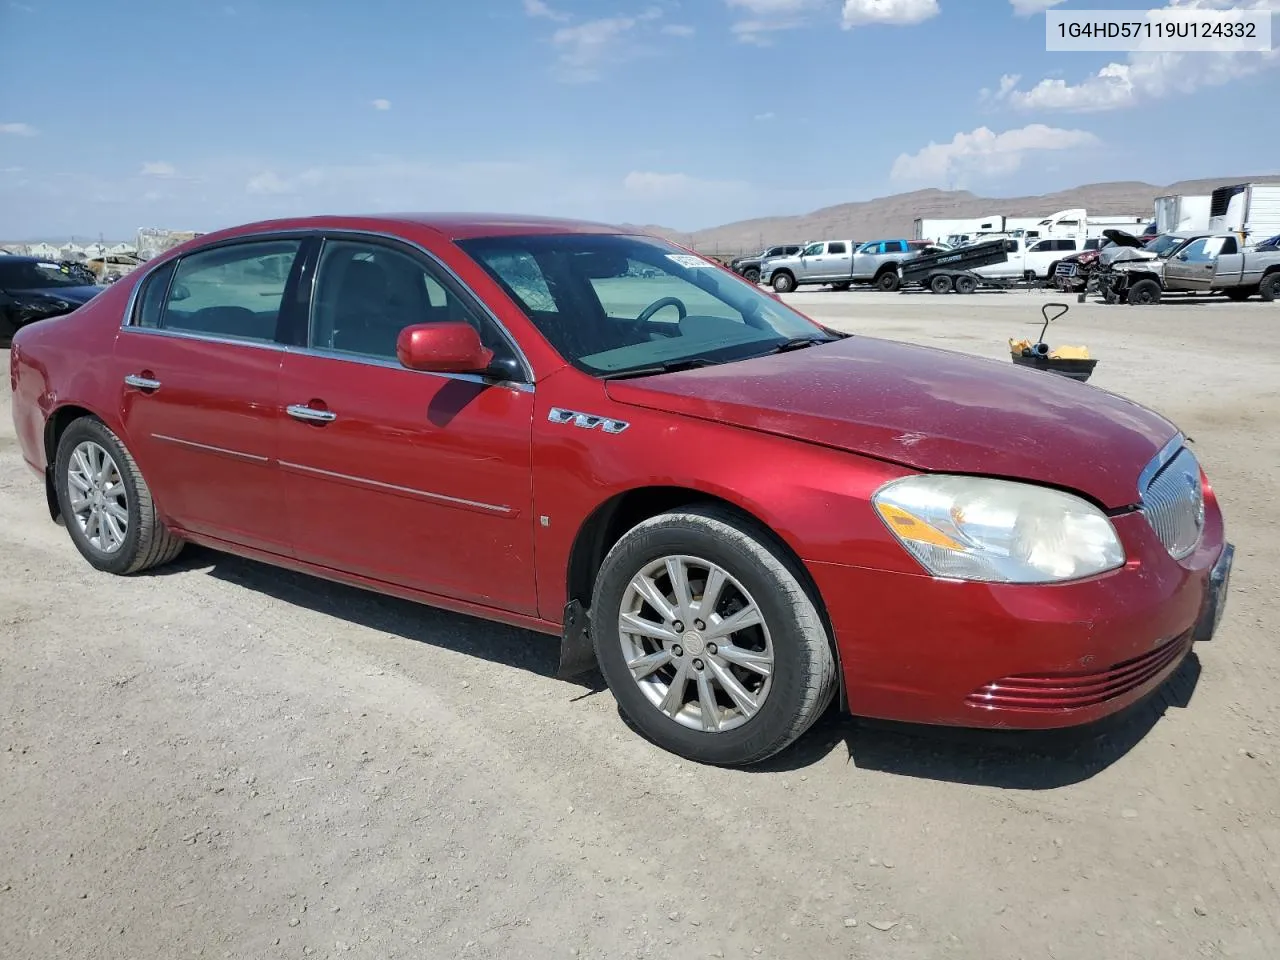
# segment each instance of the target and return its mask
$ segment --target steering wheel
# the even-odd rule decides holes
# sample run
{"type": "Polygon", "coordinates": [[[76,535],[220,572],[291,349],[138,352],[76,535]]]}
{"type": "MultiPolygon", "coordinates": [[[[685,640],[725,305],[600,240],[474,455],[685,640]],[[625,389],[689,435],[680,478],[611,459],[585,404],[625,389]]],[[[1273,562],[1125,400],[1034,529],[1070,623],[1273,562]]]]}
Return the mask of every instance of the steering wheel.
{"type": "Polygon", "coordinates": [[[669,295],[654,302],[644,309],[634,322],[637,328],[648,322],[659,310],[672,305],[677,308],[679,320],[684,320],[688,314],[686,306],[680,299],[669,295]]]}

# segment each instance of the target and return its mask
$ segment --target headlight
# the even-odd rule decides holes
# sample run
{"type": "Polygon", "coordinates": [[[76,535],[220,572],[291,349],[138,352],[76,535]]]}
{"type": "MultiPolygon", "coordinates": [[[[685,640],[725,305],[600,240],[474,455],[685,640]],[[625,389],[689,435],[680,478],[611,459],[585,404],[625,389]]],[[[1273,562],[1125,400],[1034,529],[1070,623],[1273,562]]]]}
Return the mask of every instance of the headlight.
{"type": "Polygon", "coordinates": [[[1014,583],[1051,583],[1084,578],[1124,565],[1124,552],[1111,522],[1100,510],[1079,497],[1037,485],[1000,480],[947,475],[925,475],[903,478],[884,485],[871,497],[876,510],[894,536],[933,576],[975,581],[1014,583]]]}

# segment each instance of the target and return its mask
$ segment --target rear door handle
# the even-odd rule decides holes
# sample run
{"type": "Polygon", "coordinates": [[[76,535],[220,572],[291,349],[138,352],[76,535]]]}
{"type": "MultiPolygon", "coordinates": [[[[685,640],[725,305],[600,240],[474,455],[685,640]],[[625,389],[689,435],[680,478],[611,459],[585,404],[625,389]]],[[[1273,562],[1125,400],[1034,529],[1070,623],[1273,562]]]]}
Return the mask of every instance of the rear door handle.
{"type": "Polygon", "coordinates": [[[335,420],[337,416],[333,411],[315,408],[304,404],[294,404],[285,408],[288,415],[299,420],[313,422],[330,422],[335,420]]]}
{"type": "Polygon", "coordinates": [[[128,386],[143,390],[158,390],[161,386],[161,382],[157,380],[134,374],[129,374],[124,379],[124,383],[128,386]]]}

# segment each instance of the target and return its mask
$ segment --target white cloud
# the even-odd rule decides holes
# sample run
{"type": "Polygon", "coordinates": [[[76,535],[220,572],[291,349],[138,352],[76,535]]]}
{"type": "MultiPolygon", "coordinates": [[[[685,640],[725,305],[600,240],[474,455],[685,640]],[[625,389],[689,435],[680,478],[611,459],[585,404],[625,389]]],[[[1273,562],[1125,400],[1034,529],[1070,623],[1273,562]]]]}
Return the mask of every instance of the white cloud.
{"type": "Polygon", "coordinates": [[[754,120],[761,122],[769,121],[776,118],[776,114],[771,111],[761,113],[754,115],[754,120]]]}
{"type": "MultiPolygon", "coordinates": [[[[1123,62],[1112,62],[1078,83],[1072,84],[1060,78],[1046,78],[1026,90],[1018,89],[1016,83],[1006,86],[1002,77],[1000,97],[1016,108],[1029,111],[1100,112],[1126,108],[1177,94],[1188,94],[1202,88],[1221,86],[1280,65],[1280,45],[1267,52],[1130,53],[1123,62]]],[[[1216,9],[1226,8],[1280,10],[1280,0],[1255,0],[1251,3],[1240,3],[1229,0],[1175,0],[1164,9],[1183,8],[1216,9]]]]}
{"type": "Polygon", "coordinates": [[[292,193],[296,188],[294,184],[284,179],[273,171],[265,171],[251,177],[246,185],[246,192],[255,195],[276,195],[292,193]]]}
{"type": "Polygon", "coordinates": [[[372,107],[377,111],[389,111],[392,105],[390,100],[383,98],[378,98],[371,101],[372,107]]]}
{"type": "Polygon", "coordinates": [[[825,0],[725,0],[730,9],[740,9],[748,14],[748,18],[735,22],[731,27],[731,32],[740,42],[761,46],[768,46],[772,43],[771,34],[803,26],[809,21],[810,14],[826,4],[825,0]]]}
{"type": "Polygon", "coordinates": [[[680,37],[689,37],[695,35],[695,28],[691,26],[682,24],[666,24],[661,28],[661,32],[666,35],[680,37]]]}
{"type": "Polygon", "coordinates": [[[163,178],[172,178],[177,176],[177,169],[171,164],[164,161],[149,161],[142,164],[140,171],[140,176],[145,176],[163,178]]]}
{"type": "Polygon", "coordinates": [[[29,124],[21,122],[9,122],[5,123],[0,123],[0,134],[31,137],[37,135],[37,130],[29,124]]]}
{"type": "Polygon", "coordinates": [[[1010,0],[1015,15],[1022,17],[1029,17],[1047,10],[1066,1],[1064,0],[1010,0]]]}
{"type": "Polygon", "coordinates": [[[939,14],[938,0],[845,0],[842,13],[842,28],[847,29],[876,24],[906,26],[920,23],[939,14]]]}
{"type": "Polygon", "coordinates": [[[892,166],[891,177],[895,180],[938,184],[971,178],[984,179],[1010,174],[1020,168],[1027,154],[1039,152],[1068,150],[1091,146],[1098,143],[1097,137],[1087,131],[1056,128],[1038,123],[997,134],[985,126],[968,133],[957,133],[949,143],[931,143],[916,153],[899,155],[892,166]]]}
{"type": "Polygon", "coordinates": [[[555,10],[542,0],[523,0],[523,5],[525,12],[529,17],[546,19],[554,21],[563,22],[570,19],[569,14],[555,10]]]}
{"type": "Polygon", "coordinates": [[[606,64],[630,58],[637,51],[625,42],[638,28],[662,17],[662,10],[656,7],[651,7],[636,15],[606,17],[556,29],[550,41],[558,49],[558,72],[561,79],[570,82],[589,82],[599,79],[601,68],[606,64]]]}
{"type": "Polygon", "coordinates": [[[740,181],[725,181],[700,179],[684,173],[664,173],[648,171],[632,171],[623,178],[622,185],[625,192],[632,195],[653,199],[672,199],[705,194],[709,192],[733,192],[747,189],[747,185],[740,181]]]}

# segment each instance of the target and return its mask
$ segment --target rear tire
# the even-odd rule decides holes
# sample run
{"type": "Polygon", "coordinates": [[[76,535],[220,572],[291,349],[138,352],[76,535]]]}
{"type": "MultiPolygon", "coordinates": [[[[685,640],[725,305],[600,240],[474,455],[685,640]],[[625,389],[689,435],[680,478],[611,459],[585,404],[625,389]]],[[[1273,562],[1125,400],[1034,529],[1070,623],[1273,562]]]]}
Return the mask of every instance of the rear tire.
{"type": "Polygon", "coordinates": [[[967,295],[975,293],[977,286],[977,282],[972,276],[957,276],[954,282],[954,289],[957,294],[967,295]]]}
{"type": "Polygon", "coordinates": [[[1259,294],[1263,301],[1272,302],[1280,298],[1280,270],[1267,275],[1263,279],[1259,287],[1259,294]]]}
{"type": "Polygon", "coordinates": [[[100,420],[85,416],[70,424],[59,439],[54,475],[59,508],[73,543],[88,562],[98,570],[120,575],[131,574],[172,561],[183,550],[184,542],[169,531],[158,516],[153,497],[134,460],[122,441],[100,420]]]}
{"type": "Polygon", "coordinates": [[[1157,281],[1150,279],[1143,279],[1133,284],[1128,290],[1128,304],[1138,306],[1159,304],[1162,294],[1162,289],[1157,281]]]}
{"type": "Polygon", "coordinates": [[[625,717],[645,736],[664,749],[697,762],[721,765],[745,765],[762,761],[785,748],[805,732],[829,705],[836,691],[835,659],[823,619],[784,552],[769,534],[722,507],[689,506],[645,520],[624,535],[608,553],[597,576],[591,608],[591,631],[599,666],[625,717]],[[751,608],[759,615],[758,623],[723,633],[723,625],[751,608]],[[711,576],[724,577],[708,610],[701,609],[711,576]],[[681,603],[672,566],[687,586],[688,601],[681,603]],[[623,627],[653,625],[641,634],[623,627]],[[666,610],[648,602],[653,596],[666,610]]]}
{"type": "Polygon", "coordinates": [[[900,283],[900,278],[895,270],[885,270],[876,277],[874,282],[876,289],[882,292],[893,292],[899,289],[900,283]]]}
{"type": "Polygon", "coordinates": [[[943,273],[932,277],[929,284],[931,292],[935,294],[947,294],[952,291],[953,285],[951,278],[943,273]]]}
{"type": "Polygon", "coordinates": [[[793,277],[788,273],[783,272],[774,274],[772,281],[772,286],[775,292],[780,293],[786,293],[792,291],[795,287],[795,282],[793,277]]]}

